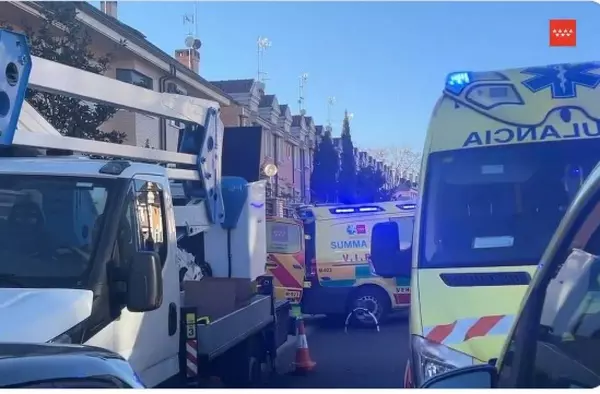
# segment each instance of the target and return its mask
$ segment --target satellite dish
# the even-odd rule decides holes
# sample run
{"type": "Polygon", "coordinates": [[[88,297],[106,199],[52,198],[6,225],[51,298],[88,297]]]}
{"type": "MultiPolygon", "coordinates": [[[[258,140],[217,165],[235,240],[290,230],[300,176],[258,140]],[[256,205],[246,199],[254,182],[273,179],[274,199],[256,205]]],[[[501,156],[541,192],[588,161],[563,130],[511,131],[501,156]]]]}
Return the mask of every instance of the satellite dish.
{"type": "Polygon", "coordinates": [[[202,44],[200,40],[196,38],[196,39],[193,40],[192,48],[197,50],[200,49],[200,48],[202,44]]]}
{"type": "Polygon", "coordinates": [[[300,115],[304,116],[306,114],[306,110],[304,109],[303,108],[300,112],[300,115]]]}
{"type": "Polygon", "coordinates": [[[194,40],[195,40],[193,36],[190,35],[185,38],[185,43],[186,47],[191,48],[192,48],[194,44],[194,40]]]}
{"type": "Polygon", "coordinates": [[[278,171],[278,169],[276,165],[274,164],[268,163],[270,164],[266,164],[263,169],[263,173],[268,177],[272,177],[276,175],[278,171]]]}

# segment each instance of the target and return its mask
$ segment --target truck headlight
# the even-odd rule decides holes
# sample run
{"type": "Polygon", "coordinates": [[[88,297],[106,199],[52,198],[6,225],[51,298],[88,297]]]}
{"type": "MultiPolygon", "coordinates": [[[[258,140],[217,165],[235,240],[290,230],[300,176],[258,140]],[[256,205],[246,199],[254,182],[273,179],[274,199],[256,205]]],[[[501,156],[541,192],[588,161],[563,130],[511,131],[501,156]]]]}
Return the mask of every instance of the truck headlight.
{"type": "Polygon", "coordinates": [[[413,368],[417,387],[421,386],[424,382],[437,375],[453,369],[477,364],[477,360],[470,356],[461,352],[452,349],[444,345],[430,341],[420,336],[412,336],[412,349],[414,360],[413,368]]]}

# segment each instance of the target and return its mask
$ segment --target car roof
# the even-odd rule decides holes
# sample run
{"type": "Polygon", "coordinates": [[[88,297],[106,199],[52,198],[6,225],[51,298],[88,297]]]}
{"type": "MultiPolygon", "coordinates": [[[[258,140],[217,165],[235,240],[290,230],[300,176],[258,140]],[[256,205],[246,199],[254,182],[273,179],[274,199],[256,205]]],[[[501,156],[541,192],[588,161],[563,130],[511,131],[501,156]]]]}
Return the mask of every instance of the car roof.
{"type": "Polygon", "coordinates": [[[77,345],[0,343],[0,387],[19,385],[39,381],[79,378],[106,376],[118,377],[125,382],[135,377],[128,363],[121,356],[106,350],[93,347],[77,345]]]}

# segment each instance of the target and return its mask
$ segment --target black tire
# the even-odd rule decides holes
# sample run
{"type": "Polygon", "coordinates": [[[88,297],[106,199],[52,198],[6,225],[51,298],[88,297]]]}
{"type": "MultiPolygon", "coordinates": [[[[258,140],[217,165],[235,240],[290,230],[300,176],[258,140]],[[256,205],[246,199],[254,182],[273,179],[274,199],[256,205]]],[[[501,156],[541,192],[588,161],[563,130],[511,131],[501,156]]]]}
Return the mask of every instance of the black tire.
{"type": "MultiPolygon", "coordinates": [[[[365,308],[375,315],[377,321],[381,324],[387,317],[391,308],[391,302],[389,296],[385,290],[377,286],[363,286],[352,292],[349,298],[348,305],[348,314],[358,307],[365,308]]],[[[361,327],[368,328],[373,328],[376,324],[368,314],[357,312],[351,320],[353,323],[357,324],[361,327]]]]}

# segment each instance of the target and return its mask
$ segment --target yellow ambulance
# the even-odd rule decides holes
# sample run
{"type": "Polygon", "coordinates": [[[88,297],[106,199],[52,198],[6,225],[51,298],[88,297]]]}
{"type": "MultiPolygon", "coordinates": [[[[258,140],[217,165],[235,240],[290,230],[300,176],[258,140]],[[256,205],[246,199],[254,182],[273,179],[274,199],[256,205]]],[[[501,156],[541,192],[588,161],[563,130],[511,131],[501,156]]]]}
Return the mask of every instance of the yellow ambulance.
{"type": "Polygon", "coordinates": [[[399,251],[395,239],[406,236],[394,224],[383,224],[375,228],[372,235],[372,260],[376,272],[385,277],[411,273],[412,292],[410,318],[411,350],[405,373],[405,386],[419,386],[432,377],[449,370],[497,358],[540,259],[567,207],[584,180],[600,159],[600,62],[520,68],[497,72],[461,72],[448,75],[443,93],[433,112],[425,142],[412,251],[399,251]]]}
{"type": "Polygon", "coordinates": [[[423,387],[430,388],[539,388],[549,389],[596,388],[600,385],[600,364],[598,360],[598,347],[600,336],[600,166],[597,166],[589,176],[570,206],[542,257],[538,270],[531,283],[521,304],[517,317],[499,358],[495,365],[481,364],[458,368],[438,375],[426,382],[423,387]]]}
{"type": "Polygon", "coordinates": [[[299,304],[302,296],[305,273],[305,261],[303,225],[301,221],[293,218],[279,217],[268,217],[266,221],[266,233],[267,251],[266,272],[265,276],[273,276],[273,287],[275,298],[282,301],[287,300],[295,304],[299,304]]]}
{"type": "MultiPolygon", "coordinates": [[[[401,201],[393,201],[369,204],[312,206],[300,209],[299,213],[304,222],[305,242],[306,283],[302,298],[302,311],[307,314],[346,315],[356,307],[367,308],[380,322],[392,311],[409,307],[410,301],[410,279],[408,275],[385,278],[377,276],[370,266],[371,231],[376,224],[382,222],[395,222],[404,234],[400,247],[404,250],[411,249],[415,204],[411,202],[401,201]]],[[[358,312],[356,316],[360,324],[367,326],[375,324],[373,319],[366,314],[358,312]]]]}

